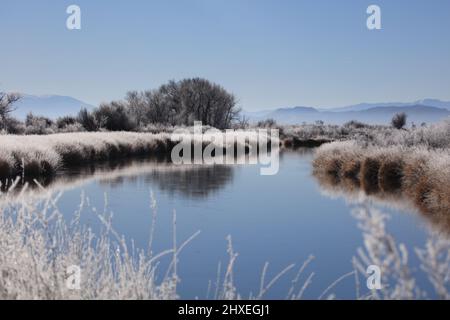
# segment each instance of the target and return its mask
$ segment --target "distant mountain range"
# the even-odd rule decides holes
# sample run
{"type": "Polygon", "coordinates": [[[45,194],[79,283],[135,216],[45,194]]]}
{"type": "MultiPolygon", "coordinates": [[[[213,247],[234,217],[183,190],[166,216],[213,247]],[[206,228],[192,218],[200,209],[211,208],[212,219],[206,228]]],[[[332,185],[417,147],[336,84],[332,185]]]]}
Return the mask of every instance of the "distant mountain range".
{"type": "MultiPolygon", "coordinates": [[[[343,107],[325,108],[318,108],[303,106],[283,108],[252,112],[244,111],[243,113],[252,123],[271,118],[282,124],[299,124],[304,122],[311,123],[320,120],[330,124],[342,124],[351,120],[356,120],[373,124],[388,124],[395,113],[404,112],[408,115],[408,123],[413,122],[419,124],[423,122],[432,123],[439,121],[450,116],[450,101],[443,101],[435,99],[425,99],[409,103],[400,102],[384,103],[362,103],[343,107]]],[[[81,108],[91,109],[95,106],[69,96],[51,95],[40,95],[42,96],[24,94],[22,98],[16,105],[14,116],[20,119],[25,119],[26,115],[30,112],[36,115],[42,115],[54,119],[61,116],[70,115],[76,115],[81,108]]]]}
{"type": "Polygon", "coordinates": [[[82,108],[93,109],[92,105],[69,96],[51,95],[33,95],[23,94],[21,99],[15,105],[16,109],[13,114],[16,117],[23,120],[29,112],[31,112],[36,115],[46,116],[53,119],[59,117],[67,115],[76,115],[80,110],[82,108]]]}
{"type": "Polygon", "coordinates": [[[324,109],[319,107],[318,110],[328,110],[332,109],[334,111],[361,111],[376,107],[404,107],[415,106],[419,105],[440,108],[450,110],[450,101],[443,101],[436,99],[431,99],[426,99],[419,100],[407,103],[401,102],[379,103],[363,103],[342,107],[337,107],[324,109]]]}
{"type": "Polygon", "coordinates": [[[409,103],[363,103],[349,106],[333,108],[322,108],[304,107],[306,106],[251,112],[242,112],[252,123],[262,120],[269,119],[273,119],[282,124],[287,124],[312,123],[320,120],[330,124],[342,124],[351,120],[355,120],[371,124],[385,124],[389,123],[393,115],[402,111],[407,114],[409,123],[413,122],[420,125],[423,122],[430,123],[434,123],[450,116],[450,102],[442,101],[435,99],[425,99],[409,103]]]}

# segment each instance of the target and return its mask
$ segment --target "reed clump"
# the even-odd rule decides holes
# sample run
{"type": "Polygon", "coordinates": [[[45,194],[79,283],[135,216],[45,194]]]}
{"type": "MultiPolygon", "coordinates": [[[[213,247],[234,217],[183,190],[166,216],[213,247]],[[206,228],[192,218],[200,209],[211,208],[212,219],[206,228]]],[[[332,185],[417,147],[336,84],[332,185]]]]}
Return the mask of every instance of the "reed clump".
{"type": "Polygon", "coordinates": [[[362,189],[368,194],[379,192],[378,175],[381,165],[381,161],[375,157],[366,157],[362,163],[361,169],[360,173],[361,177],[360,181],[362,189]]]}
{"type": "Polygon", "coordinates": [[[378,176],[379,180],[379,186],[382,191],[387,193],[392,192],[396,192],[401,189],[402,185],[403,173],[404,164],[402,159],[388,159],[383,162],[380,167],[378,176]]]}
{"type": "Polygon", "coordinates": [[[313,162],[314,175],[321,175],[323,179],[330,179],[336,183],[348,180],[349,182],[353,182],[360,177],[361,162],[360,157],[361,149],[355,141],[346,141],[344,142],[340,142],[341,148],[335,148],[335,143],[326,144],[317,149],[315,158],[313,162]]]}
{"type": "Polygon", "coordinates": [[[433,149],[422,147],[416,147],[394,146],[384,147],[369,145],[364,145],[357,142],[335,142],[319,148],[313,161],[314,174],[322,181],[330,180],[336,183],[346,183],[354,189],[357,185],[367,194],[402,194],[408,198],[423,212],[429,214],[450,214],[450,154],[448,149],[433,149]],[[349,178],[353,179],[354,183],[349,185],[349,178]]]}

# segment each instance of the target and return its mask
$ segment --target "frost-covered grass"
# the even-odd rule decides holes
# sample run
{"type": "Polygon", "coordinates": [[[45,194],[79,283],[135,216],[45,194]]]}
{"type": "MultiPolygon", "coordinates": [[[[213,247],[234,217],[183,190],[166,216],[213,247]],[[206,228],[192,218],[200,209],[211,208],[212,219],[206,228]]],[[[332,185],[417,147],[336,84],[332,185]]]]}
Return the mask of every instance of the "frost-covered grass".
{"type": "Polygon", "coordinates": [[[105,160],[135,155],[158,155],[166,153],[170,147],[170,136],[166,134],[142,134],[127,132],[98,132],[94,133],[70,133],[39,136],[35,135],[27,136],[5,135],[0,137],[0,177],[4,177],[20,175],[28,176],[49,175],[54,173],[63,166],[78,165],[84,163],[101,160],[105,160]]]}
{"type": "Polygon", "coordinates": [[[330,143],[321,147],[316,151],[315,158],[313,162],[314,172],[322,181],[326,181],[330,184],[345,184],[349,188],[360,188],[368,194],[383,193],[396,193],[404,195],[414,202],[416,206],[426,213],[445,214],[450,214],[450,149],[431,149],[424,146],[415,147],[401,146],[366,146],[354,141],[330,143]]]}
{"type": "Polygon", "coordinates": [[[350,122],[342,126],[336,125],[325,125],[311,124],[284,126],[279,127],[281,140],[290,141],[320,140],[327,141],[347,141],[351,140],[358,141],[362,144],[380,146],[384,147],[401,145],[405,147],[422,146],[429,148],[450,148],[450,119],[446,119],[438,123],[426,126],[414,127],[399,130],[390,126],[376,125],[368,125],[356,122],[350,122]]]}
{"type": "Polygon", "coordinates": [[[430,149],[450,149],[450,119],[446,119],[438,123],[422,127],[411,128],[399,130],[390,127],[389,130],[380,130],[376,131],[372,134],[369,134],[366,142],[370,145],[375,145],[385,147],[392,146],[415,147],[421,146],[430,149]]]}
{"type": "Polygon", "coordinates": [[[416,299],[450,299],[450,240],[444,236],[431,232],[428,237],[425,244],[421,247],[409,248],[404,244],[397,241],[394,235],[388,232],[386,224],[389,216],[374,208],[369,205],[362,203],[352,212],[363,234],[363,241],[364,245],[360,247],[352,261],[355,268],[363,277],[367,276],[367,267],[373,265],[378,266],[381,271],[381,290],[372,289],[367,293],[356,291],[359,299],[379,299],[384,300],[401,299],[405,300],[416,299]],[[415,276],[419,273],[423,273],[433,288],[431,292],[425,290],[415,276]],[[410,262],[414,254],[419,259],[420,269],[414,268],[410,262]]]}
{"type": "Polygon", "coordinates": [[[30,200],[23,196],[22,202],[9,205],[7,201],[1,205],[0,226],[0,299],[173,299],[177,298],[176,289],[176,258],[180,248],[175,247],[158,255],[139,250],[129,249],[124,238],[116,234],[111,227],[111,222],[108,216],[100,214],[99,218],[103,223],[103,231],[97,235],[88,227],[82,225],[79,221],[84,202],[82,202],[71,223],[65,221],[56,204],[57,198],[49,197],[41,201],[30,200]],[[163,279],[156,280],[156,266],[159,258],[164,255],[172,255],[174,262],[163,279]],[[82,273],[80,290],[67,286],[71,266],[80,266],[82,273]]]}
{"type": "Polygon", "coordinates": [[[313,164],[315,174],[331,183],[341,183],[362,189],[368,194],[383,192],[388,193],[398,192],[408,197],[424,212],[450,214],[450,121],[447,120],[429,127],[423,127],[404,130],[378,130],[374,135],[347,141],[335,142],[322,146],[317,150],[313,164]]]}
{"type": "MultiPolygon", "coordinates": [[[[81,133],[66,133],[47,135],[31,135],[27,136],[11,135],[0,135],[0,178],[22,176],[30,178],[40,176],[52,175],[60,169],[64,167],[77,166],[83,164],[91,164],[95,162],[135,156],[144,156],[158,158],[169,159],[172,148],[177,143],[168,132],[159,134],[147,133],[125,132],[83,132],[81,133]]],[[[204,134],[202,138],[204,146],[213,140],[213,134],[204,134]]],[[[241,133],[232,133],[234,140],[234,145],[224,145],[227,148],[236,146],[240,143],[236,137],[241,133]]],[[[182,139],[182,135],[178,135],[177,139],[182,139]]]]}

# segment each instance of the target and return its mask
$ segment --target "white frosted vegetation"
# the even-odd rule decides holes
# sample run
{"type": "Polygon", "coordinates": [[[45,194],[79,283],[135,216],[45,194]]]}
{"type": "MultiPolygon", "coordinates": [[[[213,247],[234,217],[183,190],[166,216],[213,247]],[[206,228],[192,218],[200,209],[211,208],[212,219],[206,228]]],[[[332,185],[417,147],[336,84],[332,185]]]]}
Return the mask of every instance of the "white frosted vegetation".
{"type": "Polygon", "coordinates": [[[166,134],[142,134],[126,132],[112,132],[110,133],[100,132],[94,133],[75,133],[59,134],[40,136],[24,136],[8,135],[0,136],[0,167],[8,168],[12,175],[23,172],[26,175],[48,174],[56,171],[60,166],[79,164],[86,161],[103,160],[121,156],[136,155],[144,153],[161,152],[168,142],[169,136],[166,134]]]}
{"type": "Polygon", "coordinates": [[[355,188],[364,190],[367,194],[382,193],[401,193],[410,199],[422,212],[429,213],[450,215],[450,121],[446,121],[428,128],[419,128],[408,130],[391,130],[389,134],[384,131],[374,135],[371,139],[359,139],[332,143],[324,145],[317,149],[313,163],[315,175],[325,183],[347,185],[347,189],[355,188]]]}
{"type": "Polygon", "coordinates": [[[369,125],[353,121],[341,126],[337,125],[314,124],[292,125],[280,127],[280,136],[284,139],[288,139],[309,140],[307,139],[320,140],[344,141],[351,140],[358,141],[363,145],[376,145],[381,147],[396,146],[400,145],[405,147],[422,146],[435,149],[438,148],[450,148],[450,119],[447,119],[432,125],[416,127],[416,126],[405,129],[396,129],[390,126],[376,125],[369,125]]]}
{"type": "MultiPolygon", "coordinates": [[[[116,235],[111,229],[108,218],[103,216],[104,230],[101,235],[94,235],[92,230],[79,224],[79,211],[75,216],[74,221],[70,224],[66,223],[56,206],[54,198],[48,198],[44,201],[28,201],[24,198],[22,202],[13,206],[2,205],[0,219],[0,299],[172,299],[176,298],[176,274],[172,272],[165,278],[157,282],[155,275],[157,256],[149,256],[142,251],[129,251],[123,238],[119,237],[112,240],[111,234],[116,235]],[[82,274],[80,290],[74,290],[66,285],[68,267],[74,265],[80,266],[82,274]]],[[[174,254],[170,250],[164,254],[174,254]]]]}
{"type": "MultiPolygon", "coordinates": [[[[171,138],[171,134],[167,133],[154,134],[150,133],[122,132],[83,132],[81,133],[66,133],[47,135],[31,135],[27,136],[11,135],[0,135],[0,177],[14,177],[18,175],[33,177],[52,174],[62,167],[87,163],[102,160],[108,160],[133,156],[165,157],[170,156],[170,151],[177,142],[171,138]]],[[[223,133],[235,146],[241,143],[238,139],[243,133],[223,133]]],[[[203,134],[202,139],[204,144],[214,142],[212,134],[203,134]]],[[[225,147],[233,147],[226,144],[225,147]]]]}
{"type": "Polygon", "coordinates": [[[429,298],[440,299],[450,299],[450,240],[442,235],[431,233],[423,247],[409,248],[404,244],[397,241],[394,236],[387,231],[386,222],[389,216],[366,204],[361,204],[353,213],[363,234],[363,246],[357,249],[357,254],[353,259],[353,265],[363,277],[367,275],[366,271],[368,266],[373,265],[379,266],[381,270],[381,290],[371,290],[367,293],[358,293],[359,298],[390,300],[395,299],[425,299],[429,298]],[[434,288],[430,293],[423,289],[416,279],[416,275],[422,272],[434,288]],[[415,252],[420,264],[420,270],[411,266],[410,262],[415,252]]]}

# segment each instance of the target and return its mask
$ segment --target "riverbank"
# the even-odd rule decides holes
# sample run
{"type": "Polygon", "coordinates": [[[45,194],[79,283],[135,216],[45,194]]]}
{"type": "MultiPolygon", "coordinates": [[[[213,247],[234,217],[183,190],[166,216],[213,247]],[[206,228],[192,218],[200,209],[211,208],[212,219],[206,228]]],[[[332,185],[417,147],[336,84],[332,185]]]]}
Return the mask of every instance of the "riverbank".
{"type": "Polygon", "coordinates": [[[5,135],[0,137],[0,178],[19,176],[30,177],[54,175],[60,168],[93,162],[142,155],[165,155],[169,153],[173,145],[169,134],[160,134],[121,132],[97,132],[95,133],[72,133],[45,135],[33,135],[27,136],[5,135]]]}
{"type": "MultiPolygon", "coordinates": [[[[0,135],[0,179],[13,178],[20,176],[31,178],[43,176],[51,176],[63,168],[104,161],[141,156],[151,157],[159,159],[169,160],[172,149],[176,144],[171,138],[175,130],[182,128],[169,127],[159,128],[160,132],[73,132],[44,135],[0,135]]],[[[302,148],[314,148],[334,142],[353,141],[358,141],[360,146],[395,147],[450,150],[450,121],[444,121],[436,125],[399,130],[388,126],[375,126],[352,122],[342,126],[324,125],[323,124],[287,126],[250,127],[244,130],[240,128],[232,133],[221,132],[225,135],[234,134],[238,136],[250,132],[256,132],[260,129],[276,129],[279,133],[279,144],[281,148],[291,149],[302,148]]],[[[248,153],[250,151],[250,139],[248,135],[246,141],[225,146],[235,148],[241,143],[248,153]]],[[[214,141],[213,135],[204,134],[203,141],[208,144],[214,141]]],[[[185,131],[193,128],[184,128],[185,131]]]]}
{"type": "Polygon", "coordinates": [[[377,146],[365,146],[355,141],[333,143],[322,146],[316,152],[313,164],[314,174],[329,185],[345,185],[348,190],[362,189],[366,194],[399,194],[411,200],[424,214],[450,214],[450,154],[449,149],[432,149],[421,146],[416,147],[398,146],[381,147],[377,146]]]}
{"type": "MultiPolygon", "coordinates": [[[[28,179],[38,177],[52,176],[63,169],[76,166],[91,165],[99,162],[138,157],[147,157],[153,159],[170,161],[172,149],[182,137],[173,138],[173,133],[166,132],[158,133],[116,132],[80,132],[76,133],[63,133],[47,135],[0,135],[0,179],[20,177],[28,179]]],[[[246,131],[223,132],[224,149],[233,148],[235,152],[238,147],[242,147],[245,153],[249,153],[257,138],[246,131]]],[[[326,139],[309,139],[301,140],[295,137],[285,137],[283,141],[278,141],[281,148],[317,147],[332,140],[326,139]]],[[[216,143],[214,135],[206,133],[202,137],[202,149],[204,150],[207,145],[216,143]]],[[[267,148],[270,149],[270,142],[267,148]]]]}

